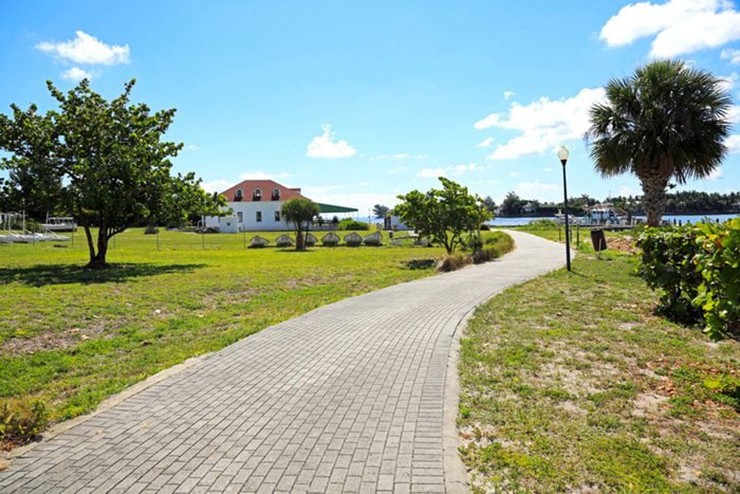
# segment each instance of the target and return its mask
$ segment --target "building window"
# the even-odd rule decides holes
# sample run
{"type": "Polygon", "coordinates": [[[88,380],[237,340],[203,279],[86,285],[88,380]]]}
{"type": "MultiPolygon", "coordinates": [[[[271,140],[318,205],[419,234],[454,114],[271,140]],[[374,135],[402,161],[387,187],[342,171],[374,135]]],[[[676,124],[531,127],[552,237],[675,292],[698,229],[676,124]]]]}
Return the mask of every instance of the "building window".
{"type": "Polygon", "coordinates": [[[257,201],[261,200],[262,195],[261,190],[262,189],[256,188],[253,195],[253,199],[257,201]]]}
{"type": "Polygon", "coordinates": [[[275,222],[280,222],[280,211],[276,211],[275,210],[274,215],[275,222]]]}
{"type": "Polygon", "coordinates": [[[241,189],[237,189],[234,197],[234,201],[241,201],[243,198],[243,193],[241,189]]]}
{"type": "Polygon", "coordinates": [[[280,198],[280,190],[277,188],[275,188],[272,193],[272,200],[279,200],[280,198]]]}
{"type": "Polygon", "coordinates": [[[238,223],[243,223],[243,212],[237,212],[237,215],[238,223]]]}
{"type": "Polygon", "coordinates": [[[256,214],[256,222],[258,223],[262,222],[262,213],[261,211],[257,211],[256,214]]]}

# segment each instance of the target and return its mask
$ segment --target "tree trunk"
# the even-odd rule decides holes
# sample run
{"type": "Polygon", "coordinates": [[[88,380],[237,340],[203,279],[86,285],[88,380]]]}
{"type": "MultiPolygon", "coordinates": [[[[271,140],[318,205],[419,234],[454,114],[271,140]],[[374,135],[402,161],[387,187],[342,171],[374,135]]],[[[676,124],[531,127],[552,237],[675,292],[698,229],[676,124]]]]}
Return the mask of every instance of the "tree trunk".
{"type": "Polygon", "coordinates": [[[305,250],[305,237],[300,227],[296,229],[296,251],[301,251],[305,250]]]}
{"type": "Polygon", "coordinates": [[[644,194],[643,199],[643,203],[646,213],[648,226],[653,227],[659,226],[661,221],[662,216],[665,210],[666,200],[666,190],[668,183],[668,177],[663,176],[656,174],[645,175],[640,178],[644,194]]]}
{"type": "Polygon", "coordinates": [[[90,264],[92,264],[95,258],[96,254],[91,231],[88,224],[83,225],[86,236],[87,243],[89,252],[90,264]]]}
{"type": "Polygon", "coordinates": [[[107,267],[106,259],[109,237],[107,229],[101,226],[98,233],[97,246],[97,254],[91,249],[91,254],[90,261],[86,267],[92,269],[102,269],[107,267]]]}

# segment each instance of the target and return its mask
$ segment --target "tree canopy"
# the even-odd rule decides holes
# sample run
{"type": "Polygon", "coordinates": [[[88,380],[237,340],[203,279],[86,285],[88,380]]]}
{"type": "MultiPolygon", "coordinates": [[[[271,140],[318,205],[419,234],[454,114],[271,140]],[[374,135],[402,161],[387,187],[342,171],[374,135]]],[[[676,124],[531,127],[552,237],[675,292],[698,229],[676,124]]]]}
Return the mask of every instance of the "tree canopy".
{"type": "Polygon", "coordinates": [[[491,214],[478,196],[470,194],[466,188],[447,178],[438,177],[443,186],[442,190],[432,189],[425,193],[414,190],[398,197],[402,202],[394,208],[394,212],[399,215],[403,222],[414,229],[422,236],[431,238],[433,242],[443,245],[448,253],[452,252],[463,242],[465,233],[473,234],[479,230],[481,223],[491,218],[491,214]]]}
{"type": "Polygon", "coordinates": [[[313,218],[318,215],[319,211],[318,205],[309,199],[301,198],[294,198],[286,201],[281,208],[281,215],[285,221],[293,224],[296,235],[296,250],[306,250],[306,245],[305,239],[310,227],[313,218]]]}
{"type": "Polygon", "coordinates": [[[381,219],[385,218],[388,214],[390,209],[386,206],[379,204],[375,204],[373,207],[373,214],[375,218],[381,219]]]}
{"type": "Polygon", "coordinates": [[[664,60],[650,63],[637,69],[632,77],[610,80],[606,86],[607,102],[593,105],[590,111],[591,126],[587,136],[596,170],[604,176],[613,176],[631,172],[639,179],[644,192],[643,201],[649,225],[657,226],[665,209],[666,189],[671,179],[683,185],[688,179],[705,178],[720,165],[727,151],[724,142],[730,131],[729,112],[732,105],[731,95],[723,88],[722,80],[704,71],[690,67],[680,60],[664,60]]]}
{"type": "Polygon", "coordinates": [[[58,211],[72,214],[78,224],[84,228],[88,246],[90,267],[105,267],[109,239],[145,218],[157,218],[164,213],[173,189],[181,186],[194,187],[193,176],[172,179],[170,158],[176,156],[182,145],[161,140],[174,118],[175,108],[152,113],[146,104],[130,104],[129,99],[135,80],[126,83],[122,94],[109,102],[90,88],[89,81],[84,80],[65,94],[48,81],[47,87],[60,108],[41,114],[35,104],[24,110],[13,104],[11,117],[0,114],[0,148],[11,153],[11,157],[2,159],[2,167],[9,170],[11,188],[31,202],[36,211],[58,211]],[[93,227],[98,227],[97,240],[93,238],[93,227]]]}

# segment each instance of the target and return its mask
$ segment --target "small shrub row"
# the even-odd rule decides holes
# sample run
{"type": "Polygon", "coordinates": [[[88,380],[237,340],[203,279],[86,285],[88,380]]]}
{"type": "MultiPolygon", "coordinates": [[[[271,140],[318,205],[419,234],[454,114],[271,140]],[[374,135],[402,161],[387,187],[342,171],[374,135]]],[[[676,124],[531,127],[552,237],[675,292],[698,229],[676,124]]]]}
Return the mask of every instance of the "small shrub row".
{"type": "MultiPolygon", "coordinates": [[[[494,260],[513,250],[515,245],[512,237],[503,232],[495,231],[497,232],[487,232],[482,237],[482,247],[476,248],[472,253],[454,252],[444,257],[440,262],[438,266],[438,270],[444,272],[454,271],[470,264],[480,264],[494,260]]],[[[475,245],[480,245],[476,241],[475,245]]]]}
{"type": "Polygon", "coordinates": [[[43,402],[39,401],[28,402],[19,400],[4,400],[0,402],[0,443],[7,443],[15,445],[25,444],[36,439],[47,426],[48,422],[48,413],[46,407],[43,402]]]}
{"type": "Polygon", "coordinates": [[[668,316],[683,323],[703,323],[711,339],[740,336],[740,217],[722,224],[700,223],[695,226],[673,227],[658,229],[647,229],[639,236],[637,244],[643,251],[638,273],[650,287],[661,291],[659,310],[668,316]]]}
{"type": "Polygon", "coordinates": [[[347,218],[340,221],[338,225],[338,229],[344,231],[365,231],[370,229],[369,224],[365,222],[354,220],[350,218],[347,218]]]}

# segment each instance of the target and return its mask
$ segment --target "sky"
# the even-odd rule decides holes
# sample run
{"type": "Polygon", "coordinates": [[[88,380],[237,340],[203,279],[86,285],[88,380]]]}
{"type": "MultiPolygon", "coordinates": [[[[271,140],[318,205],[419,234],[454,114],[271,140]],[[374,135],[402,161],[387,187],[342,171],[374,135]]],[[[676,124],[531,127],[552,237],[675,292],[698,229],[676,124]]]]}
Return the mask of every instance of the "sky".
{"type": "Polygon", "coordinates": [[[185,145],[174,161],[174,172],[195,171],[207,191],[222,191],[244,179],[269,179],[297,188],[314,201],[356,207],[365,216],[374,204],[395,205],[399,193],[440,187],[437,177],[445,176],[499,203],[510,190],[527,200],[562,201],[562,168],[556,154],[560,144],[571,150],[567,169],[569,197],[586,194],[601,200],[609,196],[642,194],[637,180],[629,175],[606,179],[595,172],[584,139],[590,106],[604,99],[603,86],[612,78],[629,77],[637,67],[656,59],[677,58],[722,78],[734,101],[729,157],[711,177],[678,188],[726,193],[740,190],[740,10],[735,2],[722,0],[662,0],[651,2],[566,0],[354,1],[227,1],[108,1],[0,0],[0,111],[9,115],[12,102],[24,108],[34,102],[44,111],[55,107],[44,82],[49,79],[61,90],[70,90],[83,78],[89,78],[93,89],[110,100],[121,93],[126,80],[137,79],[131,100],[148,104],[153,110],[177,108],[176,118],[165,138],[185,145]]]}

